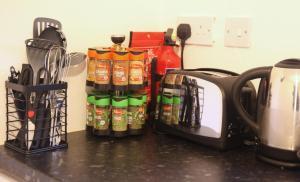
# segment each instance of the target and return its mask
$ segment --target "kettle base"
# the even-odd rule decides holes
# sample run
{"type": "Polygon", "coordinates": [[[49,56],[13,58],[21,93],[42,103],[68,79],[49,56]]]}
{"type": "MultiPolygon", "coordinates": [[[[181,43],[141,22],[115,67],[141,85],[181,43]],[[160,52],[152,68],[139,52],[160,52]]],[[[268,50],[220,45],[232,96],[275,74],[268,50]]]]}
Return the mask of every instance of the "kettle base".
{"type": "Polygon", "coordinates": [[[300,163],[296,163],[283,161],[277,160],[261,155],[262,154],[257,154],[257,158],[262,161],[278,166],[282,167],[291,168],[298,168],[300,167],[300,163]]]}
{"type": "Polygon", "coordinates": [[[290,168],[299,168],[300,166],[300,159],[298,158],[297,151],[287,150],[271,147],[266,145],[260,144],[257,153],[257,158],[265,162],[270,163],[274,165],[290,168]]]}

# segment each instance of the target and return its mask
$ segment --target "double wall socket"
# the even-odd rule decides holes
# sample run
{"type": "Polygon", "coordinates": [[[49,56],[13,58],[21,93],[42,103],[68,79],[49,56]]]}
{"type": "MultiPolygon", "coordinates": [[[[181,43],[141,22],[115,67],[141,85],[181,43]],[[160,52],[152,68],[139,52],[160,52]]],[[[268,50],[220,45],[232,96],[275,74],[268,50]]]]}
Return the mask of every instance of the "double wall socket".
{"type": "Polygon", "coordinates": [[[212,46],[213,44],[213,25],[215,21],[215,17],[209,17],[202,16],[198,17],[178,17],[177,24],[177,26],[182,23],[185,23],[190,24],[191,28],[191,36],[190,38],[186,40],[186,44],[193,45],[199,45],[212,46]]]}
{"type": "MultiPolygon", "coordinates": [[[[251,18],[245,17],[233,17],[231,18],[226,18],[225,23],[224,42],[224,46],[228,47],[232,47],[249,48],[251,45],[251,18]]],[[[197,45],[212,46],[214,42],[213,37],[213,29],[216,19],[215,17],[198,16],[192,17],[178,17],[177,26],[182,23],[190,24],[191,28],[191,38],[187,39],[186,44],[193,45],[197,45]]]]}

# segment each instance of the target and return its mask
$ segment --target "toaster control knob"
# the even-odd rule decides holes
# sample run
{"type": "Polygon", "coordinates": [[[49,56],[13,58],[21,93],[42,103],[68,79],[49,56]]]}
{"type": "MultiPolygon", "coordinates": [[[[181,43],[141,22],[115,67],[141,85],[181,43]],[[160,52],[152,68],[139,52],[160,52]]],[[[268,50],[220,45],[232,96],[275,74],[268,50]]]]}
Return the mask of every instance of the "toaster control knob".
{"type": "Polygon", "coordinates": [[[231,138],[233,134],[233,125],[231,122],[228,126],[228,131],[227,138],[231,138]]]}
{"type": "Polygon", "coordinates": [[[300,159],[300,150],[298,150],[297,153],[296,153],[298,158],[300,159]]]}

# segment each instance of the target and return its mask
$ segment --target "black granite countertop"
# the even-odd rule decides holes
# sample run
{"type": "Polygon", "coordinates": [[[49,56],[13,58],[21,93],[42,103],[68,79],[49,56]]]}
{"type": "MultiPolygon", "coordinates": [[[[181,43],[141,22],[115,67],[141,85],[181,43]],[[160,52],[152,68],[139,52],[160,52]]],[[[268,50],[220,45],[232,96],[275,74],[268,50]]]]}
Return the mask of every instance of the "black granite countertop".
{"type": "Polygon", "coordinates": [[[30,157],[26,157],[2,146],[0,148],[0,168],[14,176],[25,181],[121,181],[128,181],[132,182],[139,181],[160,181],[164,182],[171,181],[194,181],[217,182],[247,181],[251,182],[258,181],[300,181],[300,170],[289,170],[267,164],[255,159],[254,149],[250,147],[246,147],[225,152],[221,152],[175,137],[159,134],[155,134],[149,131],[143,136],[130,137],[119,139],[87,137],[84,131],[69,133],[69,148],[52,152],[48,152],[30,157]]]}

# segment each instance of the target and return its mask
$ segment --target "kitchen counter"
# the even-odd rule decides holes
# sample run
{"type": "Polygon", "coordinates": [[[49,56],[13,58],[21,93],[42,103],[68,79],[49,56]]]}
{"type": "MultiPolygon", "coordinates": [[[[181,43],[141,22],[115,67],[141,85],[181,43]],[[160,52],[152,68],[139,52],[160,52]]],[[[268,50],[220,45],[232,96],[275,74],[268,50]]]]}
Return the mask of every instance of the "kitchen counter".
{"type": "Polygon", "coordinates": [[[155,134],[149,131],[143,136],[128,137],[119,139],[105,138],[87,137],[85,131],[70,133],[68,136],[69,148],[28,157],[24,157],[20,154],[13,151],[2,146],[0,148],[0,168],[18,179],[22,179],[26,181],[115,181],[128,181],[132,182],[139,181],[160,181],[164,182],[171,181],[205,181],[212,182],[226,181],[230,182],[235,181],[286,181],[300,181],[300,170],[289,170],[267,164],[260,161],[256,160],[253,147],[245,147],[238,149],[225,152],[216,151],[176,137],[159,134],[155,134]]]}

